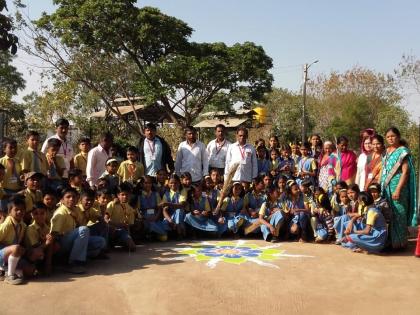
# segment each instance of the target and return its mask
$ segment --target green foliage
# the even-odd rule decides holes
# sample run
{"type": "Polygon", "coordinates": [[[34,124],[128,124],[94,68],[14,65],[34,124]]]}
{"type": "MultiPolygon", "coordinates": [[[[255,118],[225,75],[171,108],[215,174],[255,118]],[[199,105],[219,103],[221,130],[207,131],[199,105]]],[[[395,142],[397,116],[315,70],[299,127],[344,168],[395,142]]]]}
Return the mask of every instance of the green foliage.
{"type": "MultiPolygon", "coordinates": [[[[160,103],[171,117],[172,121],[181,126],[189,125],[207,106],[226,109],[238,102],[249,104],[262,99],[265,93],[270,90],[273,79],[268,71],[272,66],[272,60],[265,53],[262,47],[249,42],[228,46],[223,43],[200,43],[190,42],[189,38],[193,31],[186,23],[176,18],[161,13],[158,9],[149,7],[137,8],[133,0],[56,0],[57,10],[51,15],[45,14],[38,20],[32,33],[36,50],[34,54],[51,64],[54,68],[72,81],[82,84],[95,93],[108,108],[112,108],[112,101],[117,97],[144,96],[148,104],[160,103]],[[174,113],[181,113],[183,117],[179,120],[174,113]]],[[[132,123],[125,121],[133,131],[141,133],[141,125],[137,122],[132,123]]]]}
{"type": "Polygon", "coordinates": [[[9,52],[5,51],[0,51],[0,89],[7,91],[10,95],[15,95],[19,89],[23,89],[25,86],[25,81],[22,76],[22,74],[18,72],[16,68],[12,65],[13,57],[9,52]]]}
{"type": "MultiPolygon", "coordinates": [[[[13,55],[15,55],[17,51],[18,37],[13,34],[13,21],[11,17],[4,14],[0,13],[0,51],[9,52],[13,55]]],[[[7,5],[6,0],[0,0],[0,12],[6,10],[7,12],[7,5]]],[[[15,1],[18,6],[22,6],[19,1],[15,1]]]]}

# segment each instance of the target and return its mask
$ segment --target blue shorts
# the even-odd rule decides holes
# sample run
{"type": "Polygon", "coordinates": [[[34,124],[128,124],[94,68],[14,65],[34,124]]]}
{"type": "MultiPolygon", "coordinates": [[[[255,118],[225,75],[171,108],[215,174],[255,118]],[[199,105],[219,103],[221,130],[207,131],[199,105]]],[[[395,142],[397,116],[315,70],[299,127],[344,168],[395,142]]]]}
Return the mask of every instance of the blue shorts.
{"type": "Polygon", "coordinates": [[[6,248],[2,247],[4,248],[0,249],[0,267],[4,267],[6,264],[6,262],[4,258],[5,254],[5,250],[4,249],[6,248]]]}

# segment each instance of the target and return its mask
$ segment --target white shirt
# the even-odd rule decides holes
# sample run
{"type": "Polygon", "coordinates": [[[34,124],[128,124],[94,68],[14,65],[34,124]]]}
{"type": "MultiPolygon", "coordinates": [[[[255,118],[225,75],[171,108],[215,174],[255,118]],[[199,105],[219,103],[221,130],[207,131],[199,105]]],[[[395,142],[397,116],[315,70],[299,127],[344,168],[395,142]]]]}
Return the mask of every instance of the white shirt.
{"type": "Polygon", "coordinates": [[[53,139],[53,138],[58,139],[61,141],[61,145],[58,152],[57,151],[57,155],[63,157],[65,164],[66,169],[64,174],[63,177],[67,177],[67,174],[70,169],[70,163],[73,159],[74,155],[74,152],[72,144],[67,141],[68,140],[65,141],[62,139],[56,134],[46,139],[43,144],[41,150],[42,153],[46,154],[47,150],[47,146],[48,140],[53,139]]]}
{"type": "Polygon", "coordinates": [[[90,186],[92,187],[96,185],[99,178],[106,169],[106,163],[107,159],[111,157],[110,153],[107,153],[104,148],[99,145],[89,151],[87,161],[87,166],[86,170],[87,180],[90,186]]]}
{"type": "Polygon", "coordinates": [[[365,186],[366,172],[367,155],[365,153],[361,153],[358,158],[357,165],[357,170],[355,183],[359,186],[360,191],[364,191],[365,186]]]}
{"type": "Polygon", "coordinates": [[[225,177],[228,175],[230,168],[234,163],[238,162],[239,166],[233,178],[233,181],[239,181],[250,182],[257,177],[258,173],[258,165],[257,161],[256,152],[253,146],[247,143],[241,147],[237,141],[229,146],[226,157],[225,170],[225,177]]]}
{"type": "Polygon", "coordinates": [[[186,141],[180,143],[176,156],[175,167],[175,173],[178,175],[185,172],[189,172],[192,177],[192,182],[201,181],[204,176],[208,174],[208,158],[206,149],[205,145],[201,142],[197,140],[191,147],[186,141]]]}
{"type": "Polygon", "coordinates": [[[207,148],[207,152],[209,160],[209,164],[210,168],[224,168],[225,166],[226,156],[228,149],[228,148],[231,144],[232,143],[225,139],[222,143],[217,142],[217,138],[213,140],[208,143],[207,148]]]}

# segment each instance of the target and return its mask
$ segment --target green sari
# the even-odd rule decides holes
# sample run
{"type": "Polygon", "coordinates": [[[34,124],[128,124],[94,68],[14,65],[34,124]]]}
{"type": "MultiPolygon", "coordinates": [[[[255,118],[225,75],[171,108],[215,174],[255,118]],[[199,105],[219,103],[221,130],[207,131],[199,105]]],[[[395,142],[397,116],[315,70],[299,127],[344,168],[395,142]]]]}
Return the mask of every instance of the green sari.
{"type": "Polygon", "coordinates": [[[392,248],[402,248],[406,247],[407,243],[408,226],[417,226],[416,207],[416,177],[411,155],[410,151],[406,147],[401,146],[389,154],[387,153],[383,159],[383,166],[381,178],[382,193],[388,202],[392,210],[392,218],[389,230],[392,248]],[[400,194],[399,200],[393,200],[392,195],[395,191],[398,185],[402,172],[402,168],[401,166],[406,159],[409,167],[409,177],[400,194]]]}

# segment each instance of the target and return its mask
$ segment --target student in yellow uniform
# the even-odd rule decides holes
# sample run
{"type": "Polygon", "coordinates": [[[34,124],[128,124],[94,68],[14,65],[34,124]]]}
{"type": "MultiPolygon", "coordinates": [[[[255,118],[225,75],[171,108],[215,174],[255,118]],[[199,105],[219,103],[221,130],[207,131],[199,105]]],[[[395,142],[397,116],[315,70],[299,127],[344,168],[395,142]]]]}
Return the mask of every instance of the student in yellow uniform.
{"type": "Polygon", "coordinates": [[[111,244],[126,246],[131,251],[136,251],[136,246],[130,234],[130,225],[134,225],[136,214],[136,212],[128,203],[132,191],[130,183],[123,183],[118,187],[117,194],[117,200],[111,201],[106,208],[105,220],[109,225],[110,229],[109,234],[109,240],[111,244]]]}
{"type": "Polygon", "coordinates": [[[3,150],[5,154],[0,160],[0,164],[2,164],[6,169],[2,183],[2,187],[4,190],[6,198],[2,199],[0,205],[3,212],[7,212],[7,198],[19,192],[22,188],[21,179],[20,180],[21,172],[21,167],[18,158],[16,157],[18,152],[16,140],[12,139],[4,139],[3,142],[3,150]]]}
{"type": "Polygon", "coordinates": [[[46,157],[48,166],[47,173],[47,187],[53,191],[57,191],[58,187],[62,185],[62,177],[66,168],[64,158],[57,154],[61,146],[61,140],[54,138],[50,138],[47,143],[47,148],[46,157]]]}
{"type": "Polygon", "coordinates": [[[1,206],[1,202],[2,200],[7,198],[6,194],[2,186],[2,182],[5,174],[5,168],[1,163],[0,166],[0,223],[2,223],[7,215],[7,212],[3,211],[2,207],[1,206]]]}
{"type": "Polygon", "coordinates": [[[47,220],[47,210],[45,205],[41,202],[35,204],[30,212],[33,221],[27,228],[25,239],[25,246],[28,251],[29,260],[44,268],[44,275],[50,275],[52,270],[52,256],[54,248],[53,236],[50,233],[50,227],[47,220]]]}
{"type": "MultiPolygon", "coordinates": [[[[104,221],[103,216],[98,208],[94,207],[95,201],[96,192],[90,189],[87,189],[82,191],[80,195],[80,200],[77,208],[78,218],[77,220],[79,225],[83,226],[87,226],[89,228],[91,237],[94,236],[98,236],[102,237],[107,241],[107,235],[108,229],[107,225],[104,221]]],[[[100,258],[107,259],[106,255],[102,252],[95,258],[100,258]]]]}
{"type": "Polygon", "coordinates": [[[26,136],[27,149],[23,151],[20,157],[20,162],[22,173],[33,172],[40,173],[46,176],[47,174],[47,161],[45,156],[39,149],[40,134],[36,131],[29,131],[26,136]]]}
{"type": "Polygon", "coordinates": [[[78,145],[80,152],[74,156],[73,160],[74,162],[74,168],[82,170],[82,174],[84,178],[85,180],[86,178],[87,158],[89,150],[90,150],[91,146],[91,142],[90,138],[84,137],[83,137],[79,140],[78,145]]]}
{"type": "Polygon", "coordinates": [[[106,247],[106,241],[101,237],[90,237],[90,233],[88,227],[84,226],[78,226],[76,205],[78,198],[78,192],[73,188],[66,188],[62,191],[61,206],[55,211],[51,221],[51,233],[60,246],[59,254],[64,255],[69,254],[68,265],[67,271],[75,274],[85,273],[84,265],[86,261],[87,256],[92,257],[96,257],[106,247]]]}
{"type": "Polygon", "coordinates": [[[47,213],[47,221],[50,222],[52,217],[54,213],[57,208],[57,197],[55,193],[53,191],[49,190],[45,190],[43,191],[44,195],[43,198],[43,202],[46,207],[47,213]]]}
{"type": "Polygon", "coordinates": [[[35,204],[43,201],[43,197],[42,192],[40,189],[40,184],[43,177],[42,173],[29,172],[25,174],[25,183],[26,189],[18,193],[25,197],[26,213],[24,219],[25,224],[29,225],[32,221],[31,212],[35,204]]]}
{"type": "Polygon", "coordinates": [[[8,206],[9,214],[3,223],[0,224],[0,266],[7,266],[7,270],[5,275],[4,282],[11,284],[23,284],[23,274],[28,275],[33,275],[35,269],[31,265],[23,263],[21,259],[25,252],[23,245],[24,237],[26,230],[26,226],[23,220],[25,212],[25,201],[23,197],[15,194],[10,200],[8,206]]]}
{"type": "Polygon", "coordinates": [[[80,194],[84,188],[88,188],[83,185],[85,182],[83,178],[82,170],[75,168],[76,169],[71,169],[68,174],[68,182],[69,186],[75,189],[80,194]]]}
{"type": "Polygon", "coordinates": [[[135,185],[140,178],[144,176],[144,167],[142,163],[138,162],[138,151],[136,147],[130,146],[127,150],[127,160],[123,161],[120,165],[118,169],[118,174],[121,178],[121,182],[128,182],[135,185]]]}

